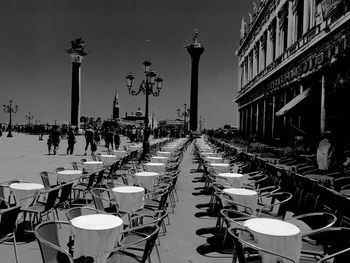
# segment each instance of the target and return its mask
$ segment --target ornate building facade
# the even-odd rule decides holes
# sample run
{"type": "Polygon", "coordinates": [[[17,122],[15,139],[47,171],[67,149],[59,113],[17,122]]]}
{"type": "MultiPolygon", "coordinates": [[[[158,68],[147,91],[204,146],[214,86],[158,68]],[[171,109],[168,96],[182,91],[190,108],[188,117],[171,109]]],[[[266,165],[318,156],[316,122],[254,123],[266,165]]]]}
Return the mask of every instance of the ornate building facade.
{"type": "Polygon", "coordinates": [[[337,136],[339,140],[349,140],[350,129],[344,126],[350,119],[350,58],[350,3],[346,0],[262,0],[258,5],[254,4],[254,15],[249,14],[249,21],[247,25],[242,19],[241,37],[237,53],[239,60],[238,94],[234,101],[238,104],[239,129],[242,134],[267,142],[280,141],[287,142],[296,136],[302,136],[315,141],[327,130],[333,131],[337,136]]]}

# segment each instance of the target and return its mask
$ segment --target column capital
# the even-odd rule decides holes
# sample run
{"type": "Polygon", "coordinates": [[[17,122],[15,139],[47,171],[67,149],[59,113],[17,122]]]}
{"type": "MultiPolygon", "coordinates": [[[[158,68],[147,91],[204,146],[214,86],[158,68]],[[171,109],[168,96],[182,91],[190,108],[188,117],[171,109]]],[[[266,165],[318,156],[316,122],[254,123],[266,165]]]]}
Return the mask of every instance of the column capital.
{"type": "Polygon", "coordinates": [[[80,55],[76,53],[70,53],[71,61],[73,63],[77,63],[81,64],[82,62],[83,56],[80,55]]]}

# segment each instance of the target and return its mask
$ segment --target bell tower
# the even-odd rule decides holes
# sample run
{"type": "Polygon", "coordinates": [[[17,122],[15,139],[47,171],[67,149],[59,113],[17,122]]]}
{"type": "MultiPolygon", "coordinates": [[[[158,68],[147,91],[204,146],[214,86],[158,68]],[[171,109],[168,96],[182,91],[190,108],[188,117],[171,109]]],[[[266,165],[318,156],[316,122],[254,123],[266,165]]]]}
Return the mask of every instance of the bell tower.
{"type": "Polygon", "coordinates": [[[119,113],[119,99],[118,94],[116,89],[115,94],[113,102],[113,120],[116,120],[120,118],[119,113]]]}

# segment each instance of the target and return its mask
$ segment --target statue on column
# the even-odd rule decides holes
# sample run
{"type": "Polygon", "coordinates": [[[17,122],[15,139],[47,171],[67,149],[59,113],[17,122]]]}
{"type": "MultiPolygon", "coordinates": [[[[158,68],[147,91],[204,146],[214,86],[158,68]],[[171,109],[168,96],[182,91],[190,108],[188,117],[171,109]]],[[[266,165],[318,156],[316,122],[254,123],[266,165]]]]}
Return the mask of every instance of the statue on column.
{"type": "Polygon", "coordinates": [[[193,44],[196,44],[194,45],[198,44],[198,36],[199,32],[198,29],[195,29],[194,31],[193,40],[193,44]]]}
{"type": "Polygon", "coordinates": [[[71,48],[67,50],[66,49],[67,53],[75,53],[80,55],[83,56],[87,55],[84,48],[84,42],[81,37],[77,39],[71,41],[71,48]]]}
{"type": "Polygon", "coordinates": [[[244,20],[244,18],[243,16],[241,23],[241,30],[240,28],[241,38],[243,38],[244,37],[246,29],[246,24],[244,20]]]}

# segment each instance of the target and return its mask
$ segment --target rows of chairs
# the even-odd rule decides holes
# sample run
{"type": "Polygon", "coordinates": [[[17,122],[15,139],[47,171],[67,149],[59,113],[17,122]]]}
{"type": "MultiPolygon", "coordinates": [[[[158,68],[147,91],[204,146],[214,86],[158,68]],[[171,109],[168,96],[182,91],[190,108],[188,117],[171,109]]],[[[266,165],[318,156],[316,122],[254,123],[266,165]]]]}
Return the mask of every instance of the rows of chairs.
{"type": "MultiPolygon", "coordinates": [[[[253,234],[250,230],[243,226],[243,222],[251,218],[262,217],[275,218],[289,222],[299,227],[301,231],[302,241],[302,248],[299,262],[339,262],[347,262],[350,255],[350,221],[348,217],[344,216],[338,219],[337,214],[320,195],[314,194],[303,190],[302,186],[291,189],[287,189],[281,184],[281,180],[277,180],[265,170],[247,169],[243,172],[245,176],[249,178],[252,183],[241,186],[248,189],[254,189],[258,194],[258,199],[257,210],[253,211],[251,207],[236,202],[231,196],[226,194],[223,189],[233,187],[227,182],[217,179],[214,172],[207,169],[204,175],[206,189],[212,193],[211,202],[212,212],[217,211],[217,218],[216,227],[218,232],[224,231],[224,242],[227,242],[228,237],[232,237],[234,246],[233,255],[233,262],[261,262],[263,255],[272,255],[277,256],[284,262],[295,262],[295,260],[289,258],[281,253],[277,253],[260,247],[253,238],[253,234]]],[[[240,166],[244,166],[239,158],[232,158],[232,160],[238,161],[240,166]]],[[[254,167],[248,163],[245,167],[254,167]]],[[[220,147],[215,146],[218,153],[220,147]]],[[[284,162],[292,161],[286,158],[284,162]]]]}

